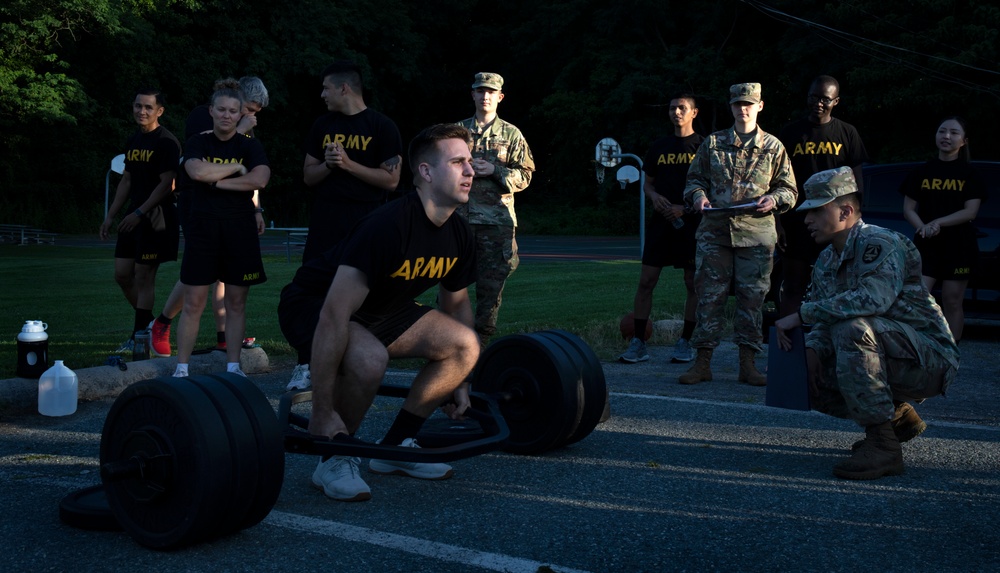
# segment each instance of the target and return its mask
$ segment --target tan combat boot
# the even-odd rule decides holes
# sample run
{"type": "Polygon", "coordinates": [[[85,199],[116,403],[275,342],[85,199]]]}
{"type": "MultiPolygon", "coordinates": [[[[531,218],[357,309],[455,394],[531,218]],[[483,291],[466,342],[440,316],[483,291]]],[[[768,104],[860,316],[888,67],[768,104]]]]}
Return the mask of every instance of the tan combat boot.
{"type": "Polygon", "coordinates": [[[866,426],[866,437],[861,445],[850,458],[845,459],[834,466],[833,471],[835,476],[846,479],[865,480],[876,479],[888,475],[899,475],[903,473],[904,469],[901,447],[892,426],[891,420],[878,424],[866,426]]]}
{"type": "MultiPolygon", "coordinates": [[[[894,402],[895,408],[894,416],[890,422],[897,439],[901,444],[921,435],[928,425],[921,419],[913,406],[906,402],[894,402]]],[[[864,439],[856,441],[852,446],[852,451],[856,451],[864,443],[864,439]]]]}
{"type": "Polygon", "coordinates": [[[755,360],[757,352],[750,346],[741,345],[739,348],[739,382],[748,384],[754,386],[765,386],[767,381],[765,376],[758,371],[755,364],[755,360]]]}
{"type": "Polygon", "coordinates": [[[710,366],[711,359],[714,349],[712,348],[698,348],[695,363],[688,371],[679,377],[679,383],[689,385],[712,380],[712,374],[710,366]]]}

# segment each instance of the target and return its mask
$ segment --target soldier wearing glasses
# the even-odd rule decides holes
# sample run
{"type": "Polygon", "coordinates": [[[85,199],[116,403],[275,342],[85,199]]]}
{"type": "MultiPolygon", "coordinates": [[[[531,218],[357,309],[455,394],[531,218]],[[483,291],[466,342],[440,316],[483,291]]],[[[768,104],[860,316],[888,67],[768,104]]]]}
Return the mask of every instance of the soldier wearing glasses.
{"type": "MultiPolygon", "coordinates": [[[[796,180],[799,184],[798,195],[800,205],[805,195],[801,186],[810,176],[821,171],[846,166],[852,168],[860,189],[862,180],[861,165],[868,160],[866,149],[855,127],[832,116],[832,111],[840,103],[839,82],[829,75],[819,75],[810,85],[807,97],[807,116],[784,127],[778,135],[790,158],[796,180]]],[[[811,237],[805,225],[803,212],[792,209],[777,218],[778,246],[782,254],[782,270],[779,308],[781,317],[796,312],[800,306],[810,280],[811,268],[822,249],[811,237]]]]}

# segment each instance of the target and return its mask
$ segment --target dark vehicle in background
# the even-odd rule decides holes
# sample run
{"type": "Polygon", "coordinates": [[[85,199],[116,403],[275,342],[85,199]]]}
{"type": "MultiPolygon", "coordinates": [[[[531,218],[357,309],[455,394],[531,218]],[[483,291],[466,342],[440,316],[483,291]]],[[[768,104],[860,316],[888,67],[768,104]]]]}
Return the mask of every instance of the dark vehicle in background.
{"type": "MultiPolygon", "coordinates": [[[[967,318],[979,318],[1000,319],[1000,162],[972,161],[988,190],[988,200],[983,203],[973,224],[976,229],[980,253],[978,266],[967,288],[964,309],[967,318]]],[[[903,197],[898,191],[901,184],[910,171],[923,163],[921,162],[890,164],[871,164],[863,167],[864,184],[862,218],[867,223],[893,229],[912,239],[915,230],[902,216],[903,197]]]]}
{"type": "MultiPolygon", "coordinates": [[[[966,291],[964,309],[966,319],[983,319],[1000,322],[1000,162],[972,161],[988,190],[988,200],[983,203],[973,224],[977,231],[979,250],[979,263],[966,291]]],[[[899,194],[899,188],[906,176],[923,162],[872,164],[863,167],[862,221],[895,230],[913,240],[914,229],[902,216],[903,195],[899,194]]],[[[765,303],[763,326],[763,337],[767,341],[768,329],[779,316],[776,309],[777,296],[780,288],[781,266],[781,253],[776,249],[775,264],[772,274],[771,287],[765,303]]],[[[935,295],[939,296],[939,285],[936,284],[935,295]]]]}

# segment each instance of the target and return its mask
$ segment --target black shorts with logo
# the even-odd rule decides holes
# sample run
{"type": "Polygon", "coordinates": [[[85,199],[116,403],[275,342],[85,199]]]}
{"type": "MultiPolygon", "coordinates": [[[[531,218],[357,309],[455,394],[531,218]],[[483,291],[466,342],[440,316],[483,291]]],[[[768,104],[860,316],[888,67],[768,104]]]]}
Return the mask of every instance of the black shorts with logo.
{"type": "Polygon", "coordinates": [[[180,275],[181,283],[188,285],[209,285],[217,281],[236,286],[252,286],[266,281],[261,255],[256,219],[251,215],[227,219],[214,219],[192,216],[185,223],[185,246],[180,275]]]}
{"type": "Polygon", "coordinates": [[[173,204],[162,205],[164,219],[166,229],[155,232],[147,216],[142,217],[138,226],[131,231],[118,233],[115,249],[115,258],[133,259],[136,264],[154,265],[177,260],[179,244],[179,230],[177,212],[173,204]]]}
{"type": "Polygon", "coordinates": [[[974,237],[938,235],[929,239],[924,239],[918,236],[913,239],[921,255],[922,263],[922,274],[938,281],[969,281],[976,269],[979,254],[977,243],[974,237]]]}

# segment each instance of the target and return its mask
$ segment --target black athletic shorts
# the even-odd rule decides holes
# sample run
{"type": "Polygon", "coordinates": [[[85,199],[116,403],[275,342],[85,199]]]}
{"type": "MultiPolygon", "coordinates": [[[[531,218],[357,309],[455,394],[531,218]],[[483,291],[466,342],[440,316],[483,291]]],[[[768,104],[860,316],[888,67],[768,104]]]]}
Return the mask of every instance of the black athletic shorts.
{"type": "Polygon", "coordinates": [[[166,228],[162,231],[154,231],[148,217],[142,217],[138,226],[131,231],[118,233],[115,249],[115,258],[133,259],[136,264],[154,265],[177,260],[179,244],[179,231],[176,208],[171,204],[162,207],[166,228]]]}
{"type": "Polygon", "coordinates": [[[816,242],[810,234],[804,222],[805,212],[790,211],[780,215],[782,226],[785,232],[786,247],[782,254],[783,257],[810,264],[814,264],[818,258],[819,253],[825,248],[825,244],[821,245],[816,242]]]}
{"type": "MultiPolygon", "coordinates": [[[[289,284],[284,287],[281,293],[278,308],[279,324],[283,334],[291,346],[297,350],[301,362],[308,362],[311,353],[313,338],[325,297],[304,293],[296,284],[289,284]]],[[[357,313],[351,317],[351,321],[362,325],[387,347],[433,308],[414,303],[402,307],[388,316],[376,316],[365,313],[357,313]]]]}
{"type": "Polygon", "coordinates": [[[682,219],[685,223],[684,227],[678,229],[660,215],[656,214],[646,223],[645,234],[645,240],[641,264],[654,267],[661,268],[671,265],[675,268],[695,270],[696,245],[695,232],[702,217],[698,214],[685,215],[682,219]]]}
{"type": "Polygon", "coordinates": [[[194,216],[187,221],[184,229],[185,237],[185,246],[180,275],[181,282],[187,285],[210,285],[217,281],[236,286],[252,286],[266,281],[255,217],[250,215],[229,219],[210,219],[194,216]]]}
{"type": "Polygon", "coordinates": [[[933,278],[938,281],[969,281],[976,268],[978,261],[978,246],[974,239],[971,241],[940,236],[929,239],[923,239],[919,236],[914,238],[914,243],[920,252],[922,260],[922,274],[933,278]]]}

